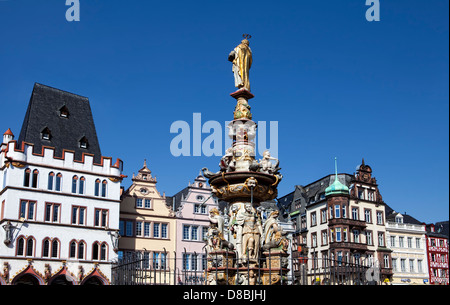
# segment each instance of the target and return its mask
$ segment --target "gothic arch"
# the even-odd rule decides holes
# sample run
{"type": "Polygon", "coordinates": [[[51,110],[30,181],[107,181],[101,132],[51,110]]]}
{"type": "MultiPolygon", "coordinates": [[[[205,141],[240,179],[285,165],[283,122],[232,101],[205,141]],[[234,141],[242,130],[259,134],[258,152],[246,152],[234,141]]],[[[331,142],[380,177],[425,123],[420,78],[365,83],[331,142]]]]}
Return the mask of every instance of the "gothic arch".
{"type": "Polygon", "coordinates": [[[81,281],[80,285],[110,285],[109,281],[103,273],[99,270],[97,265],[92,271],[90,274],[86,275],[82,281],[81,281]]]}
{"type": "Polygon", "coordinates": [[[13,278],[11,282],[11,285],[45,285],[45,281],[39,273],[35,271],[31,264],[27,266],[27,267],[13,278]]]}

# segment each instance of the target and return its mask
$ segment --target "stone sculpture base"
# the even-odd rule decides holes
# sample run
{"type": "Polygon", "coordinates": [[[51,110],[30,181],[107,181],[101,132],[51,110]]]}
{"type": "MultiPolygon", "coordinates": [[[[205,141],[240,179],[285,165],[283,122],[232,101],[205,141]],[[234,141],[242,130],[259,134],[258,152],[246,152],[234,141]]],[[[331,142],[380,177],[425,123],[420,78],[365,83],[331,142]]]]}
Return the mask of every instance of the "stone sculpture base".
{"type": "Polygon", "coordinates": [[[262,253],[262,267],[255,262],[250,261],[249,264],[238,265],[236,259],[236,255],[234,251],[224,250],[219,250],[208,253],[207,260],[207,266],[206,273],[207,285],[279,285],[283,284],[282,278],[288,274],[287,261],[288,254],[282,250],[268,251],[262,253]]]}

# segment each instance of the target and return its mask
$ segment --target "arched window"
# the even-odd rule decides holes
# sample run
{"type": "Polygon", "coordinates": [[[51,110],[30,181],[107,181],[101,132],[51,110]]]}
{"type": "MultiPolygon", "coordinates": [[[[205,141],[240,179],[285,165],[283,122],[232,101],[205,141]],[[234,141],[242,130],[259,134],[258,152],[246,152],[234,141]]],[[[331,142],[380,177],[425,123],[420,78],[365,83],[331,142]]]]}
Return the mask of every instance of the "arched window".
{"type": "Polygon", "coordinates": [[[84,242],[82,241],[81,241],[78,246],[78,259],[84,259],[85,257],[85,250],[86,246],[84,242]]]}
{"type": "Polygon", "coordinates": [[[45,239],[43,243],[43,250],[42,257],[48,258],[50,254],[50,243],[49,239],[45,239]]]}
{"type": "Polygon", "coordinates": [[[92,256],[92,260],[98,260],[99,258],[99,245],[97,242],[93,244],[92,256]]]}
{"type": "Polygon", "coordinates": [[[97,179],[95,182],[95,196],[99,196],[100,186],[100,179],[97,179]]]}
{"type": "Polygon", "coordinates": [[[28,187],[30,186],[30,182],[31,170],[28,168],[27,168],[24,173],[24,181],[23,185],[24,187],[28,187]]]}
{"type": "Polygon", "coordinates": [[[77,243],[74,241],[73,240],[70,244],[69,255],[70,258],[76,258],[77,247],[77,243]]]}
{"type": "Polygon", "coordinates": [[[83,177],[80,178],[79,187],[79,194],[84,194],[85,178],[83,177]]]}
{"type": "Polygon", "coordinates": [[[24,237],[20,237],[19,239],[18,237],[17,244],[17,256],[23,256],[25,255],[24,251],[25,245],[25,241],[24,237]]]}
{"type": "Polygon", "coordinates": [[[34,250],[34,239],[31,237],[30,236],[27,240],[26,247],[26,256],[30,256],[29,257],[33,256],[34,250]]]}
{"type": "Polygon", "coordinates": [[[62,175],[61,173],[58,173],[56,176],[55,191],[61,191],[62,175]]]}
{"type": "Polygon", "coordinates": [[[104,242],[101,246],[100,260],[105,261],[107,258],[107,246],[104,242]]]}
{"type": "Polygon", "coordinates": [[[78,178],[77,176],[73,176],[72,183],[72,193],[76,194],[74,193],[76,193],[78,178]]]}
{"type": "Polygon", "coordinates": [[[50,172],[48,178],[48,190],[53,190],[53,182],[55,174],[52,172],[50,172]]]}
{"type": "Polygon", "coordinates": [[[56,238],[54,241],[53,239],[52,246],[52,250],[51,257],[54,258],[58,258],[59,256],[59,242],[56,238]]]}
{"type": "Polygon", "coordinates": [[[102,185],[102,197],[106,197],[107,185],[107,181],[105,180],[103,180],[102,185]]]}
{"type": "Polygon", "coordinates": [[[37,188],[38,180],[38,176],[39,172],[37,169],[33,171],[32,180],[32,186],[33,188],[37,188]]]}

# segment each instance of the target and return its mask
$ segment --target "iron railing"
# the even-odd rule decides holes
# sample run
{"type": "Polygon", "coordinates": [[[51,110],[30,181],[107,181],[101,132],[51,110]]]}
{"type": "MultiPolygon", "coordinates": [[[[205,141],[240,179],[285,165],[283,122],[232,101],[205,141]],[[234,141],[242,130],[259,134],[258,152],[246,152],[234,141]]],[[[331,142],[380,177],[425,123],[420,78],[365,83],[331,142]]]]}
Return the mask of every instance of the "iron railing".
{"type": "Polygon", "coordinates": [[[236,253],[229,256],[227,251],[222,257],[215,253],[189,253],[185,251],[180,255],[168,258],[165,252],[163,262],[160,257],[156,263],[153,258],[141,252],[135,252],[126,254],[112,266],[112,285],[208,285],[207,276],[211,276],[217,280],[222,274],[229,275],[237,273],[241,276],[235,276],[233,282],[226,281],[225,284],[230,285],[249,284],[249,282],[243,282],[242,278],[249,279],[252,271],[256,279],[254,284],[263,285],[262,274],[268,274],[269,278],[280,274],[280,281],[276,284],[287,285],[361,285],[380,284],[379,271],[373,264],[365,264],[358,261],[350,262],[325,258],[309,257],[294,258],[290,257],[275,257],[279,262],[276,269],[272,265],[274,261],[269,250],[269,256],[260,257],[258,264],[251,265],[240,261],[236,253]],[[192,258],[197,260],[194,264],[192,258]]]}

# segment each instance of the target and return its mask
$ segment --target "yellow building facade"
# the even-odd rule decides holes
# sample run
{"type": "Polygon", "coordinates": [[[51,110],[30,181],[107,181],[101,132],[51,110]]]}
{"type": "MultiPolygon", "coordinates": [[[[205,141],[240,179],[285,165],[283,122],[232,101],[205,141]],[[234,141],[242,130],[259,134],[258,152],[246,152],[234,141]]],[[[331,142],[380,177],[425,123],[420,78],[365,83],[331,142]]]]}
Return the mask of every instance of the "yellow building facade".
{"type": "Polygon", "coordinates": [[[119,257],[126,263],[127,259],[134,262],[139,261],[140,272],[137,276],[142,277],[139,281],[161,284],[174,284],[175,270],[176,222],[175,215],[170,205],[166,205],[166,200],[165,195],[162,196],[156,187],[157,180],[153,177],[145,161],[143,168],[139,170],[138,174],[132,178],[132,184],[122,195],[120,213],[120,224],[119,257]]]}

